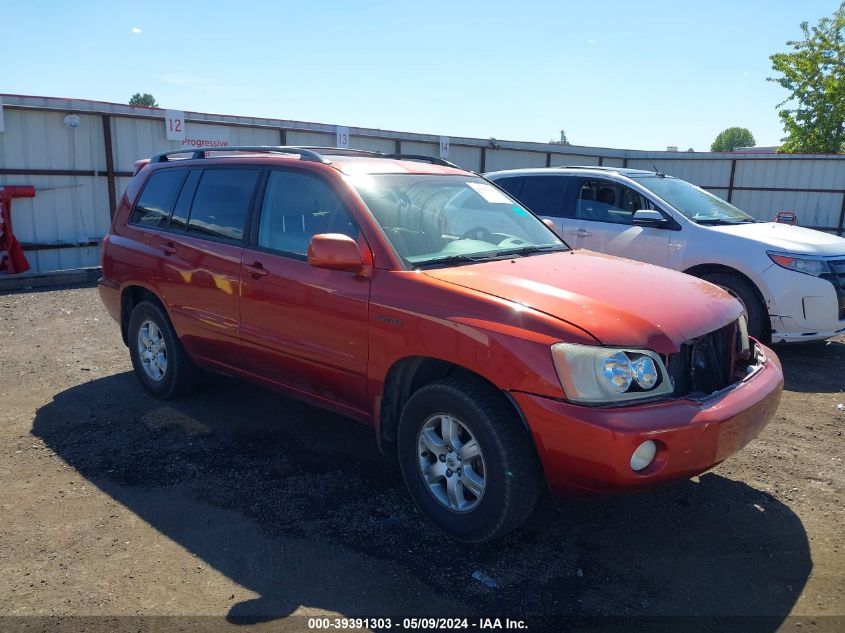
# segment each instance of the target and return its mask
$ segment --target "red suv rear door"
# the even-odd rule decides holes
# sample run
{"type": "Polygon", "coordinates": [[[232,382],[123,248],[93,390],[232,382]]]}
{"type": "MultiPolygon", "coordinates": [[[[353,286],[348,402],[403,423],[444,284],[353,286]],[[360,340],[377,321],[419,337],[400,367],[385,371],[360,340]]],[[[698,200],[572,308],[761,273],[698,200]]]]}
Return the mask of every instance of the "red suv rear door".
{"type": "Polygon", "coordinates": [[[366,246],[339,195],[328,181],[319,175],[294,168],[282,168],[269,171],[253,225],[251,244],[243,252],[240,335],[248,371],[351,413],[366,412],[367,328],[370,279],[347,272],[315,268],[308,264],[306,255],[311,236],[322,233],[342,233],[357,239],[361,245],[366,246]]]}
{"type": "Polygon", "coordinates": [[[160,232],[162,256],[157,283],[177,333],[190,354],[230,367],[241,367],[238,334],[239,315],[240,269],[243,247],[244,228],[261,172],[259,167],[219,167],[191,170],[182,187],[171,216],[168,230],[160,232]]]}

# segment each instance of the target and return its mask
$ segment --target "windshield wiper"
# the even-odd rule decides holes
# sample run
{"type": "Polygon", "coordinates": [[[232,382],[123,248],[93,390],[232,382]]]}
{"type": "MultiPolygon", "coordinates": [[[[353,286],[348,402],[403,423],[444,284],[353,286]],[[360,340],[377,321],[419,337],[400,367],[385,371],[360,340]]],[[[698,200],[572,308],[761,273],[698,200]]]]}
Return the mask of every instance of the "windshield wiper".
{"type": "Polygon", "coordinates": [[[522,247],[489,252],[481,254],[472,255],[464,254],[456,254],[414,262],[413,263],[415,267],[421,267],[431,265],[459,263],[475,263],[500,259],[516,255],[527,255],[540,252],[551,252],[569,250],[568,247],[562,244],[553,245],[529,245],[522,247]]]}
{"type": "Polygon", "coordinates": [[[548,245],[530,245],[522,247],[510,249],[500,250],[495,253],[499,256],[510,255],[520,255],[525,256],[536,253],[543,253],[569,250],[569,248],[562,244],[550,244],[548,245]]]}
{"type": "Polygon", "coordinates": [[[704,225],[733,225],[751,223],[756,223],[757,219],[736,219],[734,220],[722,218],[698,218],[694,220],[695,222],[704,225]]]}
{"type": "Polygon", "coordinates": [[[492,257],[496,257],[496,252],[483,255],[477,255],[475,256],[463,254],[457,254],[424,260],[417,262],[413,262],[415,267],[421,267],[430,265],[460,263],[475,263],[487,260],[492,257]]]}

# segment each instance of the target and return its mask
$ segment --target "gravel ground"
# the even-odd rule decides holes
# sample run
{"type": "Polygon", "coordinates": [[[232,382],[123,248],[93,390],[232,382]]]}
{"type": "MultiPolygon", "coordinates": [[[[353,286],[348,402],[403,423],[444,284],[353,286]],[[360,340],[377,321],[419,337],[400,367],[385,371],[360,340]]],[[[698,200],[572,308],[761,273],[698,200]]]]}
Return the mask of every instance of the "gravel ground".
{"type": "Polygon", "coordinates": [[[705,475],[656,490],[629,496],[546,500],[524,528],[491,547],[459,545],[428,526],[407,497],[398,470],[378,454],[371,431],[362,425],[234,379],[212,375],[198,394],[171,403],[148,398],[136,382],[117,327],[102,308],[94,287],[0,295],[0,615],[98,616],[165,615],[274,618],[294,614],[338,613],[350,616],[493,614],[517,616],[757,615],[766,631],[804,622],[815,630],[845,625],[844,483],[843,455],[845,338],[778,350],[786,373],[786,391],[774,422],[742,452],[705,475]],[[492,589],[471,577],[481,570],[497,584],[492,589]]]}

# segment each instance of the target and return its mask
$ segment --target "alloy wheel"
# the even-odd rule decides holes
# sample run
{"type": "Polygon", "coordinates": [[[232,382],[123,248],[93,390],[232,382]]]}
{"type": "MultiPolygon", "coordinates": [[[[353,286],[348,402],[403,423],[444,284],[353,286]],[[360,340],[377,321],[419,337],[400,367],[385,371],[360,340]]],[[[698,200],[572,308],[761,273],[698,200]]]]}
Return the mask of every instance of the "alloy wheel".
{"type": "Polygon", "coordinates": [[[151,320],[145,320],[141,325],[138,331],[137,350],[144,371],[153,381],[158,381],[163,378],[167,370],[167,346],[161,331],[157,324],[151,320]]]}
{"type": "Polygon", "coordinates": [[[478,506],[485,492],[487,480],[484,459],[480,445],[467,426],[453,416],[440,413],[430,416],[423,424],[418,435],[419,472],[429,491],[440,504],[454,512],[469,512],[478,506]]]}

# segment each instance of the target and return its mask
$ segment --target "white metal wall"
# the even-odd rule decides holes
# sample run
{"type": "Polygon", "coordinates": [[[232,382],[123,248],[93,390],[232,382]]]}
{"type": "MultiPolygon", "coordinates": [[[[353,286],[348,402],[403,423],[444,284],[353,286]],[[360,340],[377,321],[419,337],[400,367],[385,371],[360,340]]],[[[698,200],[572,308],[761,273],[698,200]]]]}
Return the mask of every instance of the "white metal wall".
{"type": "Polygon", "coordinates": [[[486,171],[490,172],[518,167],[546,167],[546,154],[540,152],[503,149],[498,150],[486,150],[486,171]]]}
{"type": "Polygon", "coordinates": [[[286,141],[288,145],[315,146],[335,146],[335,134],[325,133],[289,131],[286,134],[286,141]]]}
{"type": "MultiPolygon", "coordinates": [[[[115,197],[118,201],[129,181],[136,160],[181,147],[178,141],[166,141],[162,110],[80,100],[0,95],[4,104],[5,131],[0,132],[0,184],[32,184],[38,189],[35,200],[15,200],[13,216],[16,234],[23,243],[41,245],[42,249],[26,251],[33,270],[43,272],[98,264],[98,247],[43,248],[46,244],[72,245],[101,239],[110,224],[109,167],[105,148],[110,136],[115,197]],[[69,130],[62,121],[69,112],[80,116],[80,127],[69,130]]],[[[702,186],[761,219],[771,220],[780,209],[796,211],[801,225],[838,229],[845,204],[845,156],[813,156],[658,152],[509,141],[498,141],[496,146],[486,139],[463,137],[450,139],[449,161],[476,172],[515,168],[566,165],[593,165],[656,169],[702,186]]],[[[277,145],[284,134],[288,145],[335,146],[335,127],[327,124],[186,112],[188,137],[225,138],[232,145],[277,145]]],[[[350,147],[392,153],[400,143],[402,153],[438,156],[439,136],[359,128],[350,128],[350,147]]]]}
{"type": "Polygon", "coordinates": [[[713,187],[723,186],[727,187],[730,179],[731,165],[731,160],[680,160],[656,159],[636,159],[628,161],[628,167],[637,169],[650,170],[656,169],[660,171],[694,183],[694,184],[713,187]]]}
{"type": "MultiPolygon", "coordinates": [[[[101,176],[61,175],[19,175],[0,173],[0,186],[17,184],[34,185],[37,190],[37,199],[16,199],[13,204],[13,222],[15,233],[22,242],[70,242],[83,243],[101,238],[109,227],[107,180],[101,176]]],[[[5,110],[5,131],[0,134],[0,169],[5,171],[24,170],[45,170],[101,173],[106,170],[102,122],[100,116],[80,114],[80,127],[74,130],[64,126],[65,112],[25,111],[5,110]]],[[[38,271],[68,269],[98,265],[99,248],[79,248],[32,251],[26,253],[32,269],[38,271]]]]}
{"type": "Polygon", "coordinates": [[[829,189],[845,189],[845,160],[787,159],[781,160],[746,160],[738,161],[735,179],[735,186],[829,189]]]}
{"type": "Polygon", "coordinates": [[[839,219],[839,210],[842,204],[842,194],[831,193],[754,191],[739,190],[733,192],[732,203],[758,219],[771,221],[776,211],[783,210],[795,211],[800,219],[800,224],[807,226],[826,227],[835,227],[839,219]]]}
{"type": "Polygon", "coordinates": [[[761,220],[772,220],[778,211],[795,211],[802,226],[837,228],[844,205],[843,198],[845,187],[845,157],[833,159],[796,158],[789,156],[758,158],[752,156],[748,158],[713,159],[685,158],[628,159],[628,167],[643,169],[655,168],[703,187],[724,199],[730,198],[731,203],[761,220]],[[731,184],[731,169],[735,172],[731,184]]]}
{"type": "Polygon", "coordinates": [[[5,131],[0,134],[0,166],[4,168],[106,170],[101,118],[96,115],[80,115],[80,126],[75,130],[67,128],[63,122],[66,112],[25,111],[5,108],[5,131]]]}
{"type": "MultiPolygon", "coordinates": [[[[555,154],[551,156],[550,162],[550,166],[574,166],[597,165],[599,164],[599,156],[584,156],[568,154],[555,154]]],[[[621,166],[624,161],[620,160],[620,164],[615,166],[621,166]]]]}
{"type": "MultiPolygon", "coordinates": [[[[350,147],[356,149],[382,152],[387,153],[391,153],[395,151],[395,141],[388,139],[383,139],[354,135],[350,135],[350,147]]],[[[335,146],[334,138],[328,145],[335,146]]]]}
{"type": "MultiPolygon", "coordinates": [[[[0,186],[7,184],[27,184],[36,187],[37,198],[14,199],[12,219],[15,234],[21,242],[38,243],[58,243],[67,242],[84,243],[100,239],[108,230],[110,223],[108,204],[107,181],[101,177],[59,176],[29,176],[25,178],[0,175],[0,186]]],[[[99,264],[99,247],[25,251],[32,270],[37,271],[50,271],[95,266],[99,264]]]]}
{"type": "MultiPolygon", "coordinates": [[[[164,126],[160,119],[143,119],[119,117],[112,117],[111,121],[115,170],[127,172],[133,171],[135,161],[165,151],[179,150],[182,146],[179,141],[167,141],[164,126]]],[[[188,123],[189,137],[206,138],[213,138],[219,135],[227,136],[231,145],[279,145],[279,130],[197,123],[188,123]]]]}

